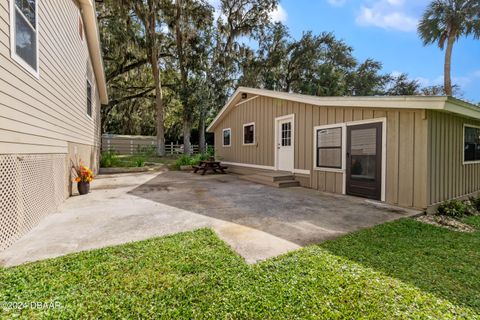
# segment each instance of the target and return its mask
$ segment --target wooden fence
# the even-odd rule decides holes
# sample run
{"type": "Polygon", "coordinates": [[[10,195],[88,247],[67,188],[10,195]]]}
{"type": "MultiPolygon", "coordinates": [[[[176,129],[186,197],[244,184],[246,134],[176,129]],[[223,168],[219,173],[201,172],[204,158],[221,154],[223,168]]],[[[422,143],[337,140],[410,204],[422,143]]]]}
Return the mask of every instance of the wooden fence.
{"type": "MultiPolygon", "coordinates": [[[[152,136],[143,136],[121,135],[102,134],[102,151],[113,151],[122,154],[134,154],[141,153],[156,152],[156,137],[152,136]]],[[[170,142],[165,144],[166,154],[169,155],[176,155],[184,153],[183,145],[176,143],[170,142]]],[[[192,145],[193,153],[198,153],[199,149],[199,145],[192,145]]]]}

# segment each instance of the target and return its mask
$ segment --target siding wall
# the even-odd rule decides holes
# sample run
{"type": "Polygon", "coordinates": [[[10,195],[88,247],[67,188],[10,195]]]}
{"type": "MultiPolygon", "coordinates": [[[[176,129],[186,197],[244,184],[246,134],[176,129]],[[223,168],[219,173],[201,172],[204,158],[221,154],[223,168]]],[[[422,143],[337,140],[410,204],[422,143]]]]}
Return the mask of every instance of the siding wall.
{"type": "MultiPolygon", "coordinates": [[[[427,207],[427,136],[428,126],[424,111],[420,110],[391,109],[385,110],[369,108],[322,107],[260,96],[255,99],[244,102],[233,108],[230,112],[215,129],[215,142],[216,152],[224,161],[274,167],[274,121],[275,117],[291,114],[295,114],[295,169],[310,170],[310,178],[308,184],[311,188],[334,193],[343,193],[343,172],[328,172],[313,169],[314,148],[313,131],[314,126],[377,118],[387,118],[386,182],[386,203],[410,207],[423,208],[427,207]],[[256,144],[252,146],[242,146],[243,131],[243,123],[256,122],[256,144]],[[232,128],[232,147],[222,147],[222,132],[224,128],[232,128]]],[[[302,185],[306,184],[303,178],[302,185]]]]}
{"type": "Polygon", "coordinates": [[[464,143],[463,139],[464,131],[464,124],[468,124],[480,126],[480,121],[474,120],[436,111],[429,111],[428,115],[429,121],[429,182],[430,187],[429,194],[429,204],[433,205],[442,201],[480,191],[480,163],[463,164],[464,150],[464,143]]]}
{"type": "Polygon", "coordinates": [[[43,0],[38,3],[39,47],[39,61],[40,79],[37,79],[12,59],[10,53],[10,0],[1,0],[0,5],[0,154],[31,153],[68,153],[67,142],[91,146],[98,146],[100,142],[100,104],[89,56],[86,39],[82,40],[79,33],[79,8],[73,0],[43,0]],[[91,119],[86,113],[86,80],[89,76],[93,87],[93,115],[91,119]]]}

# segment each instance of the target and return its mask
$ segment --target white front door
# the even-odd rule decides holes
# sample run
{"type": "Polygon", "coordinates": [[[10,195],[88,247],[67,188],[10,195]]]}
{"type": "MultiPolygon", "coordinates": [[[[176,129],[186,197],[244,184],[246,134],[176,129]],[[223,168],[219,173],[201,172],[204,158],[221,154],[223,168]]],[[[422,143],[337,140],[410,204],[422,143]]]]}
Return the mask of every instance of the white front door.
{"type": "Polygon", "coordinates": [[[284,118],[277,120],[277,147],[277,170],[283,171],[287,171],[294,172],[294,121],[292,116],[288,118],[284,118]]]}

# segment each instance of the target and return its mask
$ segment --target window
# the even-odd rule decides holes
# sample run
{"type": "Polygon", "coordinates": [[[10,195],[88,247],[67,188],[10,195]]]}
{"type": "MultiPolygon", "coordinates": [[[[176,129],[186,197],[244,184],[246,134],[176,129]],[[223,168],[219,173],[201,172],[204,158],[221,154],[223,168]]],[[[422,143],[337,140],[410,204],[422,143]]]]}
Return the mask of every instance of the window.
{"type": "Polygon", "coordinates": [[[342,167],[342,127],[337,127],[333,128],[318,129],[316,132],[316,144],[317,148],[316,165],[318,167],[341,169],[342,167]]]}
{"type": "Polygon", "coordinates": [[[89,81],[87,79],[87,115],[91,117],[92,115],[92,87],[89,81]]]}
{"type": "Polygon", "coordinates": [[[226,147],[231,146],[231,129],[229,128],[227,129],[223,129],[223,146],[226,147]]]}
{"type": "Polygon", "coordinates": [[[250,145],[255,143],[255,125],[254,123],[250,123],[248,124],[244,124],[243,127],[244,134],[243,137],[243,144],[246,145],[250,145]]]}
{"type": "Polygon", "coordinates": [[[286,122],[281,124],[281,136],[282,134],[281,141],[281,146],[291,146],[291,133],[292,135],[291,128],[291,122],[286,122]]]}
{"type": "Polygon", "coordinates": [[[464,130],[464,162],[469,162],[480,161],[480,127],[476,127],[470,126],[465,125],[464,130]]]}
{"type": "Polygon", "coordinates": [[[12,58],[37,77],[38,77],[38,32],[37,9],[37,0],[11,0],[11,6],[12,10],[11,15],[11,42],[12,58]]]}

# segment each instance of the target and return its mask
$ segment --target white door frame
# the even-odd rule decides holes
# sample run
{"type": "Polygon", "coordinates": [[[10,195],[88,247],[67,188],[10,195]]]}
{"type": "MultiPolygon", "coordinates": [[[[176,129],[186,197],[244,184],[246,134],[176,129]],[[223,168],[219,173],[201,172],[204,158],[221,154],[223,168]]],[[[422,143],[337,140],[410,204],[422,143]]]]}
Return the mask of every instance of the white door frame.
{"type": "Polygon", "coordinates": [[[273,143],[274,151],[274,166],[275,170],[279,171],[278,150],[278,142],[279,122],[285,120],[290,119],[292,120],[291,137],[291,141],[293,149],[292,155],[293,159],[292,160],[293,166],[291,170],[292,174],[295,170],[295,160],[294,162],[295,156],[295,114],[288,114],[290,115],[279,116],[281,117],[276,117],[274,120],[274,145],[273,143]]]}

